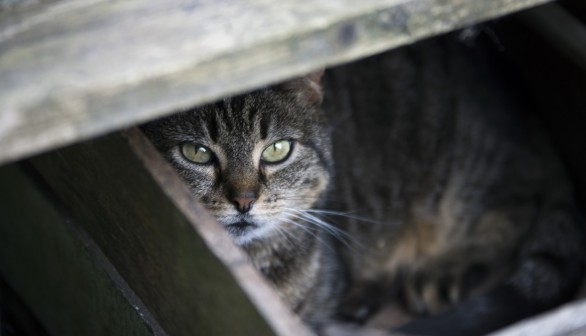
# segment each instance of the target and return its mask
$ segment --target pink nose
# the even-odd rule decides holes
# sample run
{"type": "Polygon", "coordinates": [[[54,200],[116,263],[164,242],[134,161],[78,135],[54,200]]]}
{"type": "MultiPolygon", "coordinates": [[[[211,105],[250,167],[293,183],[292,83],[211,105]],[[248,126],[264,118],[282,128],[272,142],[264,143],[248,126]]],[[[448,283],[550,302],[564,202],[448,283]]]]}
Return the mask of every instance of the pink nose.
{"type": "Polygon", "coordinates": [[[256,200],[257,199],[255,194],[251,193],[246,193],[248,194],[241,194],[237,196],[235,196],[232,200],[239,212],[244,213],[249,212],[252,207],[253,204],[256,200]]]}

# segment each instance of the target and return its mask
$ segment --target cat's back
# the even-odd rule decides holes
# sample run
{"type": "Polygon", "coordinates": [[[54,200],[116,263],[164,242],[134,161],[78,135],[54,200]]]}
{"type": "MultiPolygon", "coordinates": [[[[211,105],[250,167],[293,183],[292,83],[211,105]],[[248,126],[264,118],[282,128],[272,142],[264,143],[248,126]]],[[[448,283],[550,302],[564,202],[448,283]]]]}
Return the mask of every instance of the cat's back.
{"type": "MultiPolygon", "coordinates": [[[[557,207],[564,207],[572,203],[568,184],[546,137],[531,115],[531,104],[524,97],[524,93],[490,41],[480,40],[465,43],[452,34],[375,56],[366,60],[332,69],[326,76],[324,108],[333,125],[336,181],[331,204],[339,210],[353,213],[352,218],[337,220],[355,238],[355,245],[348,249],[349,269],[354,282],[371,282],[380,277],[394,279],[405,274],[453,272],[465,274],[470,267],[482,266],[483,272],[502,275],[515,266],[501,262],[518,254],[520,244],[538,217],[557,207]]],[[[426,307],[432,311],[442,307],[438,302],[436,307],[426,307]]]]}

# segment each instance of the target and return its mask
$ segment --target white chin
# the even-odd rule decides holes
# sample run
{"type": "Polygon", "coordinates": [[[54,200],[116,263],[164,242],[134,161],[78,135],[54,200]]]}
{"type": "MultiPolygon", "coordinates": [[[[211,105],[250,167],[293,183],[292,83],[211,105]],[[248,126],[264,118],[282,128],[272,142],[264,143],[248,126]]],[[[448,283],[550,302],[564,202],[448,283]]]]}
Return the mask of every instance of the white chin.
{"type": "Polygon", "coordinates": [[[265,224],[260,227],[250,230],[240,235],[236,236],[232,235],[235,244],[242,247],[253,242],[258,242],[267,239],[271,234],[274,230],[271,224],[265,224]]]}

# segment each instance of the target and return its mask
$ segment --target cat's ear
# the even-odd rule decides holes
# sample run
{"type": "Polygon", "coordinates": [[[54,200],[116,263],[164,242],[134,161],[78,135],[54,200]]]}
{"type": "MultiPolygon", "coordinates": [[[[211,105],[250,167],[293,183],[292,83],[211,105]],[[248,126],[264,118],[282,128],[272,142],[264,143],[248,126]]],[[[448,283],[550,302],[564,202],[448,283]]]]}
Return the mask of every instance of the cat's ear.
{"type": "Polygon", "coordinates": [[[320,105],[323,99],[323,94],[321,82],[324,73],[323,69],[311,73],[301,77],[296,78],[282,84],[283,89],[295,94],[297,98],[306,103],[313,105],[320,105]]]}

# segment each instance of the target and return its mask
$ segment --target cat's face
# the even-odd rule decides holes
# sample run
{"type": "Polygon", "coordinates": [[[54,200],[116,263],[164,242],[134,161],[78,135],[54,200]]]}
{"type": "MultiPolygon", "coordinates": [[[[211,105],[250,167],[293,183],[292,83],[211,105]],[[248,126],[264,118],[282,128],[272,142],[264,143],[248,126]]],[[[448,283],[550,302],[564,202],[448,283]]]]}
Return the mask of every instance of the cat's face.
{"type": "Polygon", "coordinates": [[[255,240],[261,240],[305,224],[300,218],[302,212],[311,208],[320,200],[329,182],[330,151],[328,135],[322,126],[318,103],[305,93],[316,94],[311,91],[301,91],[298,86],[279,86],[224,100],[145,125],[143,129],[147,135],[172,164],[187,183],[194,194],[228,231],[240,246],[255,240]]]}

